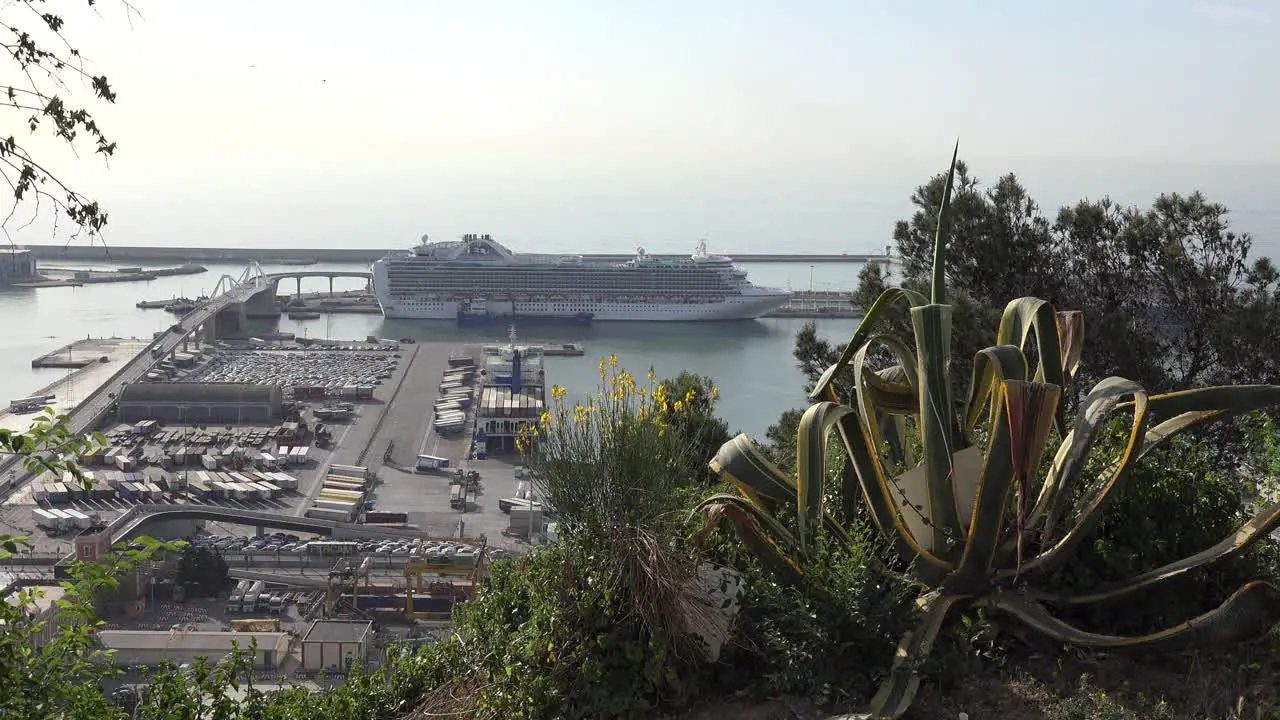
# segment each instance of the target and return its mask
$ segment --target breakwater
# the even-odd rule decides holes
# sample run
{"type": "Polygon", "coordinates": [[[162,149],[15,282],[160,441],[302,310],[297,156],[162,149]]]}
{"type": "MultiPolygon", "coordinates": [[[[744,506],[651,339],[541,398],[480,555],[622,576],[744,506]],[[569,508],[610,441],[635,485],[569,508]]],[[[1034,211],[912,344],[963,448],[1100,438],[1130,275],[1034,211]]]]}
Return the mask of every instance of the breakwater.
{"type": "MultiPolygon", "coordinates": [[[[27,245],[28,249],[40,260],[123,262],[142,261],[160,261],[189,263],[208,262],[257,262],[267,264],[298,264],[315,262],[334,263],[369,263],[390,253],[404,250],[360,248],[305,249],[299,248],[216,248],[77,245],[27,245]]],[[[850,263],[880,262],[897,263],[897,258],[881,254],[842,253],[838,254],[794,254],[724,253],[739,262],[850,263]]],[[[585,260],[623,260],[631,258],[632,254],[582,254],[585,260]]],[[[653,257],[671,257],[666,254],[653,257]]]]}

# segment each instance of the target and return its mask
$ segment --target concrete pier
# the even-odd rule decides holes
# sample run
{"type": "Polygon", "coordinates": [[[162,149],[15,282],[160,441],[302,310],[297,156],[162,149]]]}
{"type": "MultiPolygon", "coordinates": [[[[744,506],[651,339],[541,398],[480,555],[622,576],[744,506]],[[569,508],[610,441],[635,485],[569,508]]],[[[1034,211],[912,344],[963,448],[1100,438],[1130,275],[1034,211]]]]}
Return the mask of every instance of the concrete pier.
{"type": "MultiPolygon", "coordinates": [[[[33,367],[79,367],[74,371],[31,393],[30,396],[45,395],[56,395],[55,400],[50,405],[58,413],[68,413],[76,408],[82,401],[96,393],[104,384],[136,358],[150,343],[150,339],[120,338],[82,340],[33,361],[33,367]],[[35,363],[60,353],[66,358],[68,352],[73,363],[77,358],[92,358],[83,365],[37,365],[35,363]],[[107,357],[107,362],[101,362],[101,357],[107,357]]],[[[0,427],[18,432],[26,432],[37,413],[20,414],[9,412],[7,401],[0,409],[0,427]]]]}

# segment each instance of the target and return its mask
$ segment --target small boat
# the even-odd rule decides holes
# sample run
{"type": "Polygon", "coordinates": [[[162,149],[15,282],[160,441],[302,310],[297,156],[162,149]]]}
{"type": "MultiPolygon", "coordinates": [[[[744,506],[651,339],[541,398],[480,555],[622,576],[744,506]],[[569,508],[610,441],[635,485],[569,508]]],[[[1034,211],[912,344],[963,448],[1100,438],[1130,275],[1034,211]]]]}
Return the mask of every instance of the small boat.
{"type": "Polygon", "coordinates": [[[195,302],[185,298],[180,298],[172,301],[164,305],[164,310],[173,314],[184,315],[194,310],[197,307],[195,302]]]}

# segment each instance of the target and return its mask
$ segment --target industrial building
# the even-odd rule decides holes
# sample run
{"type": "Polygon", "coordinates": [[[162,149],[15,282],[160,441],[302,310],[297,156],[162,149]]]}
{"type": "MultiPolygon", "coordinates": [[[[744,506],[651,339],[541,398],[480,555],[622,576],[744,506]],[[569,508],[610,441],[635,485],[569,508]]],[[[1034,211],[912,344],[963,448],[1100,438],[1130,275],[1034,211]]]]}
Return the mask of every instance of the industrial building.
{"type": "Polygon", "coordinates": [[[357,662],[363,663],[367,660],[373,634],[372,623],[367,621],[315,620],[302,639],[302,667],[309,671],[345,669],[357,662]]]}
{"type": "Polygon", "coordinates": [[[256,669],[278,668],[289,654],[290,638],[287,632],[190,631],[179,628],[169,631],[102,630],[97,633],[98,640],[105,649],[114,651],[113,660],[117,666],[156,666],[166,661],[179,665],[195,662],[198,657],[206,657],[212,663],[218,662],[238,648],[244,650],[255,648],[253,665],[256,669]]]}
{"type": "Polygon", "coordinates": [[[237,383],[203,383],[147,382],[131,384],[124,389],[118,400],[119,419],[124,422],[135,422],[152,419],[165,423],[186,424],[269,424],[281,415],[282,393],[279,387],[237,383]]]}
{"type": "Polygon", "coordinates": [[[28,249],[19,247],[0,247],[0,286],[14,282],[29,281],[37,278],[37,263],[34,253],[28,249]]]}

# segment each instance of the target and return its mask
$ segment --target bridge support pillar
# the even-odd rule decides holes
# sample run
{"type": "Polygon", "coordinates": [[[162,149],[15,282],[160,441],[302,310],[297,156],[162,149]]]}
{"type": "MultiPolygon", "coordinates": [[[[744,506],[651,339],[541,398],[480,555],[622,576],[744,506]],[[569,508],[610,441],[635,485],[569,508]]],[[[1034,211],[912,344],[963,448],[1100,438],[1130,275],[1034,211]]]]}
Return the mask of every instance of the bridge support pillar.
{"type": "Polygon", "coordinates": [[[300,302],[302,294],[301,291],[301,276],[295,278],[296,284],[296,290],[294,298],[295,301],[300,302]]]}
{"type": "Polygon", "coordinates": [[[329,295],[331,298],[334,294],[334,279],[331,275],[328,279],[329,283],[329,295]]]}
{"type": "Polygon", "coordinates": [[[245,337],[247,332],[247,320],[243,304],[235,303],[218,312],[211,321],[214,327],[213,332],[220,338],[234,338],[245,337]]]}
{"type": "Polygon", "coordinates": [[[277,301],[274,287],[270,286],[265,290],[256,293],[240,306],[240,313],[246,318],[278,318],[280,314],[280,307],[277,301]]]}

